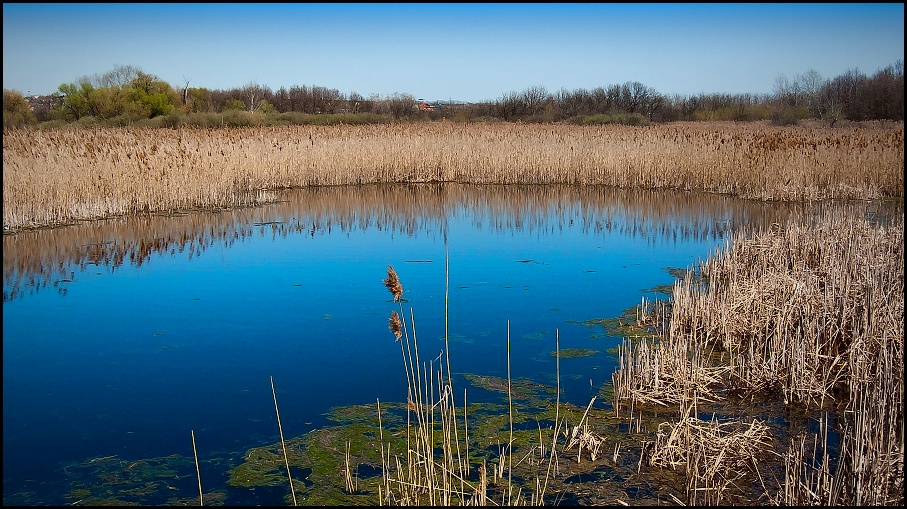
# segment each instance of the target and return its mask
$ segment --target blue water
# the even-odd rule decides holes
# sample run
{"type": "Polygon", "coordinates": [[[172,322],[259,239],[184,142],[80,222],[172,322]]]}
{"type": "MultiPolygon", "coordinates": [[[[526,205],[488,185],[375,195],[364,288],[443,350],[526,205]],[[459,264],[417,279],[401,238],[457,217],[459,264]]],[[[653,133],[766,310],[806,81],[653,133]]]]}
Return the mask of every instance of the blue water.
{"type": "MultiPolygon", "coordinates": [[[[3,365],[3,494],[41,490],[61,477],[66,464],[111,455],[129,459],[192,454],[190,430],[194,431],[200,457],[243,450],[279,440],[270,381],[273,376],[284,436],[296,436],[328,424],[324,415],[332,406],[406,400],[406,379],[399,346],[387,326],[392,309],[414,318],[421,359],[427,363],[444,349],[445,260],[448,256],[450,357],[457,387],[470,389],[462,373],[506,377],[508,321],[512,376],[554,384],[555,334],[562,348],[599,349],[598,356],[561,360],[563,400],[584,406],[610,377],[616,359],[604,351],[621,341],[579,322],[617,316],[646,298],[665,298],[652,288],[674,282],[666,268],[689,268],[723,244],[734,227],[776,220],[789,212],[781,208],[704,195],[650,193],[544,188],[461,188],[438,202],[436,188],[377,191],[373,188],[286,192],[279,203],[254,209],[100,222],[4,237],[3,365]],[[382,283],[391,264],[405,287],[401,308],[382,283]]],[[[60,501],[47,493],[46,504],[60,501]]]]}

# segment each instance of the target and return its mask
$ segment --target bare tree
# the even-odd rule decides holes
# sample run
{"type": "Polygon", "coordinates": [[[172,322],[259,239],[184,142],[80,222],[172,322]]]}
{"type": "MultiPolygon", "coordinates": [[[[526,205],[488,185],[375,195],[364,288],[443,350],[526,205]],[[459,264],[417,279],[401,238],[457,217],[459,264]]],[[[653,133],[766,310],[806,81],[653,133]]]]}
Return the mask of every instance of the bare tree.
{"type": "Polygon", "coordinates": [[[188,103],[188,99],[189,83],[191,80],[184,77],[185,85],[183,89],[182,97],[182,103],[185,107],[188,103]]]}
{"type": "Polygon", "coordinates": [[[519,93],[513,91],[502,95],[501,99],[495,103],[496,115],[508,121],[513,121],[523,117],[526,113],[526,108],[524,100],[519,93]]]}
{"type": "Polygon", "coordinates": [[[96,85],[103,88],[112,87],[125,87],[131,84],[141,73],[141,69],[130,65],[117,65],[111,70],[97,77],[95,81],[96,85]]]}
{"type": "Polygon", "coordinates": [[[404,93],[394,93],[383,102],[385,102],[390,113],[397,119],[410,116],[415,112],[416,102],[412,95],[404,93]]]}
{"type": "Polygon", "coordinates": [[[312,93],[315,103],[316,113],[336,113],[336,110],[343,100],[342,94],[336,89],[331,89],[319,86],[314,86],[312,89],[312,93]]]}
{"type": "Polygon", "coordinates": [[[824,85],[824,81],[820,73],[813,69],[809,69],[806,73],[798,76],[797,81],[800,85],[807,107],[813,116],[818,116],[822,113],[819,110],[819,96],[821,89],[824,85]]]}
{"type": "Polygon", "coordinates": [[[349,94],[348,99],[348,111],[352,113],[360,113],[363,109],[365,105],[365,101],[364,97],[354,91],[349,94]]]}
{"type": "Polygon", "coordinates": [[[590,100],[588,91],[581,89],[575,90],[571,92],[563,89],[556,93],[554,99],[563,118],[572,118],[587,114],[590,100]]]}
{"type": "Polygon", "coordinates": [[[545,87],[536,85],[528,88],[521,94],[520,98],[524,104],[525,110],[528,115],[537,115],[541,113],[545,105],[549,101],[550,96],[545,87]]]}
{"type": "Polygon", "coordinates": [[[791,106],[795,104],[796,100],[794,96],[792,85],[785,74],[779,74],[776,78],[774,84],[774,94],[780,106],[791,106]]]}
{"type": "Polygon", "coordinates": [[[261,102],[266,96],[271,94],[271,91],[267,87],[260,85],[253,81],[249,81],[242,89],[243,96],[248,99],[248,107],[249,111],[255,111],[261,107],[261,102]]]}

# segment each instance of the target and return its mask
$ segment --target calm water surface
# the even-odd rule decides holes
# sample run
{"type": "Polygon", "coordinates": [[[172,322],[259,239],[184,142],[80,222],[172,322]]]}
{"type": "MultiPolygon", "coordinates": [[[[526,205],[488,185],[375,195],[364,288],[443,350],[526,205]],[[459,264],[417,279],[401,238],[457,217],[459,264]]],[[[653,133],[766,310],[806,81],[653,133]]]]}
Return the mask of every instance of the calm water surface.
{"type": "MultiPolygon", "coordinates": [[[[403,313],[414,316],[422,360],[434,359],[444,348],[445,258],[449,256],[449,325],[451,362],[457,387],[466,387],[472,400],[482,400],[484,390],[470,386],[463,373],[506,377],[506,344],[509,324],[512,377],[553,384],[555,333],[562,347],[601,351],[593,356],[561,360],[563,399],[583,406],[610,378],[616,359],[605,351],[621,341],[588,321],[616,317],[645,298],[666,298],[656,287],[674,282],[668,268],[688,268],[710,255],[738,228],[786,221],[791,212],[815,212],[819,206],[763,204],[707,195],[568,187],[438,186],[347,187],[286,191],[277,203],[251,209],[111,220],[4,236],[3,371],[3,457],[4,503],[64,504],[66,465],[112,455],[128,460],[173,455],[192,457],[190,430],[194,430],[199,457],[241,455],[250,447],[279,441],[270,382],[273,377],[285,437],[297,436],[328,424],[324,412],[335,406],[406,400],[406,380],[399,348],[388,328],[389,312],[401,309],[381,282],[392,264],[404,287],[403,313]]],[[[203,474],[209,490],[225,480],[203,474]]],[[[194,478],[181,496],[193,496],[194,478]]]]}

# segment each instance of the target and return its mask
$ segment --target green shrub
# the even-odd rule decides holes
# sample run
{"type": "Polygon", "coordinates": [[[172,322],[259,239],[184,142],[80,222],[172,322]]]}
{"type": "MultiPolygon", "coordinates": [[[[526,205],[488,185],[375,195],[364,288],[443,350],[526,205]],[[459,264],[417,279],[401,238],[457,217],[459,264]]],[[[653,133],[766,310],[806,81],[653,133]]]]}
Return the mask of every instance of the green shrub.
{"type": "Polygon", "coordinates": [[[350,125],[355,125],[378,124],[391,122],[389,117],[370,113],[362,113],[352,114],[344,113],[342,114],[337,114],[315,115],[311,122],[316,125],[339,125],[343,124],[350,125]]]}
{"type": "Polygon", "coordinates": [[[241,111],[245,110],[245,105],[242,101],[232,98],[227,100],[223,108],[224,112],[231,110],[237,110],[241,111]]]}
{"type": "Polygon", "coordinates": [[[28,102],[21,93],[5,89],[3,91],[3,128],[17,128],[36,124],[37,120],[28,102]]]}
{"type": "Polygon", "coordinates": [[[771,115],[770,119],[772,124],[778,126],[798,125],[800,119],[794,107],[787,107],[774,111],[771,115]]]}
{"type": "Polygon", "coordinates": [[[157,119],[159,118],[160,126],[168,128],[176,128],[180,127],[183,123],[184,115],[174,108],[171,112],[165,115],[158,117],[154,117],[157,119]]]}
{"type": "Polygon", "coordinates": [[[81,127],[94,127],[100,125],[99,121],[96,117],[92,116],[84,116],[80,118],[75,122],[81,127]]]}
{"type": "Polygon", "coordinates": [[[290,125],[306,125],[310,123],[308,119],[311,115],[306,114],[301,112],[291,111],[290,112],[280,113],[276,116],[280,121],[285,122],[290,125]]]}
{"type": "Polygon", "coordinates": [[[133,124],[134,127],[143,128],[150,128],[155,129],[161,127],[161,122],[163,118],[159,116],[152,118],[144,118],[137,121],[133,124]]]}
{"type": "Polygon", "coordinates": [[[58,129],[67,127],[72,124],[65,119],[59,118],[40,123],[38,126],[39,129],[58,129]]]}
{"type": "Polygon", "coordinates": [[[599,125],[616,124],[634,126],[645,126],[649,125],[649,120],[644,116],[638,113],[614,113],[610,114],[600,114],[577,117],[570,122],[580,125],[599,125]]]}
{"type": "Polygon", "coordinates": [[[255,122],[251,112],[236,110],[229,110],[221,114],[221,126],[226,127],[247,127],[259,124],[255,122]]]}
{"type": "Polygon", "coordinates": [[[134,124],[136,120],[131,115],[123,114],[108,119],[104,121],[104,125],[108,127],[126,127],[130,126],[134,124]]]}
{"type": "Polygon", "coordinates": [[[183,120],[183,125],[190,127],[205,128],[219,126],[220,124],[219,119],[220,115],[215,115],[203,113],[188,113],[183,120]]]}

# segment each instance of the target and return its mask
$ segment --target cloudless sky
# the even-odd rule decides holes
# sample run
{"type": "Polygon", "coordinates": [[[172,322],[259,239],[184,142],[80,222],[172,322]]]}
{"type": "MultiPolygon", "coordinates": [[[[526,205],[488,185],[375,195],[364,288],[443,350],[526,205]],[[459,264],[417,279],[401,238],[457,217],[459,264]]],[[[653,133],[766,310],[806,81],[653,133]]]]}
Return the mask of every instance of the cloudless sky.
{"type": "Polygon", "coordinates": [[[59,85],[112,70],[116,65],[129,65],[159,77],[178,89],[185,85],[221,91],[254,83],[276,90],[297,85],[322,86],[365,96],[404,93],[429,100],[491,101],[532,86],[544,86],[550,93],[638,81],[665,95],[711,93],[771,93],[780,73],[791,79],[813,68],[827,80],[854,68],[869,75],[904,58],[904,4],[242,4],[3,4],[3,88],[34,95],[55,93],[59,85]]]}

